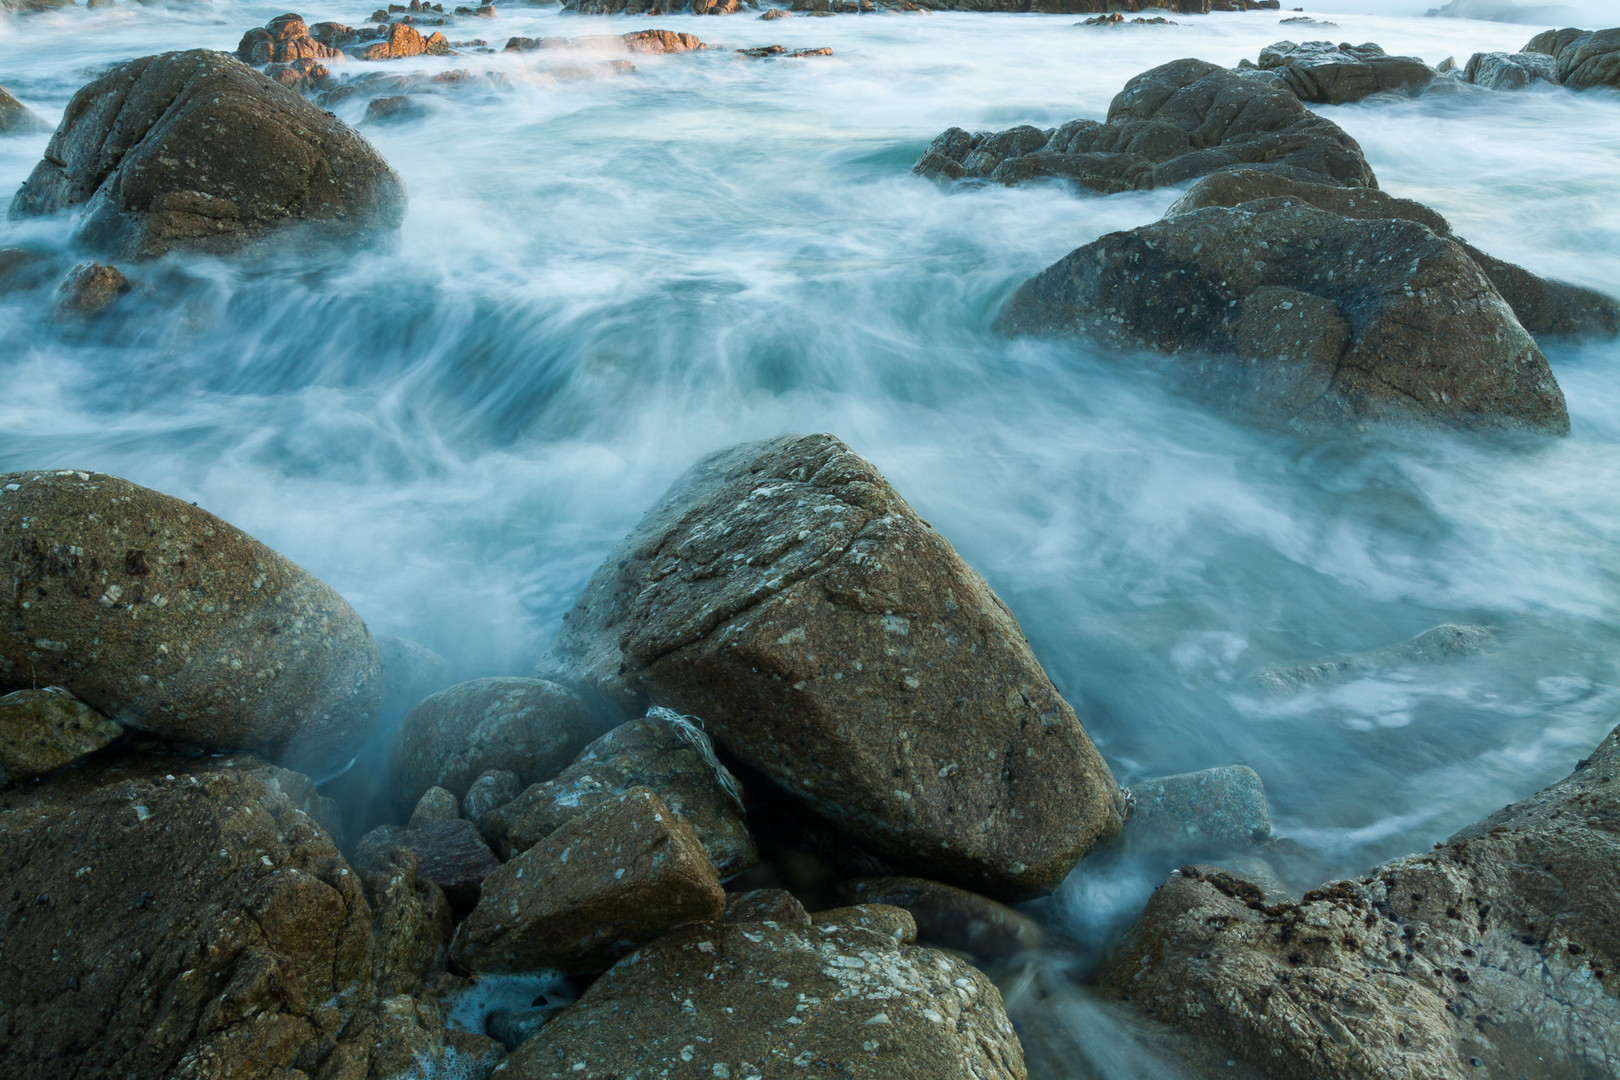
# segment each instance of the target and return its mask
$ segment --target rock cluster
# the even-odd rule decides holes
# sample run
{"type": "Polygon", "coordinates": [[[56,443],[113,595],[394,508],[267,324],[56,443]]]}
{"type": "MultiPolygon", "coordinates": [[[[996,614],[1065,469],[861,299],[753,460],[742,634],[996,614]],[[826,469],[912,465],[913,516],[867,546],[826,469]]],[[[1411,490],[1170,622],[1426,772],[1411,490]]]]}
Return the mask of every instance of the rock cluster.
{"type": "Polygon", "coordinates": [[[1578,90],[1605,87],[1620,89],[1620,27],[1587,32],[1577,29],[1549,30],[1531,39],[1522,50],[1526,53],[1547,55],[1553,59],[1556,78],[1561,85],[1578,90]]]}
{"type": "Polygon", "coordinates": [[[1302,101],[1326,104],[1338,104],[1356,101],[1379,92],[1415,93],[1428,85],[1437,75],[1419,58],[1387,55],[1380,46],[1370,43],[1359,45],[1314,41],[1297,44],[1290,40],[1267,46],[1259,55],[1258,70],[1274,74],[1278,83],[1302,101]]]}

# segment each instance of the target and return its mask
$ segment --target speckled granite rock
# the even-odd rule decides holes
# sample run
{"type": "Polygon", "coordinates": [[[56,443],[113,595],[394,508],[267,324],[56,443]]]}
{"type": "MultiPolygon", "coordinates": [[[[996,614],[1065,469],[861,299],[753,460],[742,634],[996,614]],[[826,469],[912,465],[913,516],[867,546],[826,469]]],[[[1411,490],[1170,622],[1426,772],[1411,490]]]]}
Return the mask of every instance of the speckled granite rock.
{"type": "Polygon", "coordinates": [[[21,690],[0,697],[0,784],[7,778],[20,779],[42,775],[104,747],[123,734],[123,729],[65,691],[55,687],[38,690],[21,690]]]}

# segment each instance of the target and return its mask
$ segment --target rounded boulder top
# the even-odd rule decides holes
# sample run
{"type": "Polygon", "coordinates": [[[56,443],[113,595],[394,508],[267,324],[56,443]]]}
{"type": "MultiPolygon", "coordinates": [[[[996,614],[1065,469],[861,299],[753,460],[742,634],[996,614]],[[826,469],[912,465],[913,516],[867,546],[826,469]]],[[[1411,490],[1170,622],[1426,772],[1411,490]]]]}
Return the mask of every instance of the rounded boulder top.
{"type": "Polygon", "coordinates": [[[58,684],[120,724],[209,750],[252,750],[316,775],[342,766],[375,725],[383,690],[379,654],[362,619],[334,590],[254,538],[197,506],[110,475],[74,469],[0,474],[0,600],[8,614],[0,629],[0,689],[58,684]]]}

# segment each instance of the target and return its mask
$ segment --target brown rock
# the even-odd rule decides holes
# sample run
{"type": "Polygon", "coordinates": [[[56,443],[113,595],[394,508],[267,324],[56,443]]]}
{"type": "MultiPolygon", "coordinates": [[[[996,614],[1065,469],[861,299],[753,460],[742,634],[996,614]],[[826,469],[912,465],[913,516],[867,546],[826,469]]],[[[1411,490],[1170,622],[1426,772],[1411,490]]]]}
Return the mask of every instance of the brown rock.
{"type": "Polygon", "coordinates": [[[742,809],[741,791],[734,777],[720,764],[703,732],[670,711],[655,709],[648,717],[621,725],[591,744],[572,765],[549,781],[531,787],[509,803],[490,813],[482,826],[504,858],[528,849],[583,812],[636,786],[649,787],[694,830],[721,875],[730,875],[756,863],[758,855],[742,809]]]}
{"type": "Polygon", "coordinates": [[[407,58],[425,54],[438,55],[452,54],[447,38],[438,31],[425,38],[411,25],[401,22],[390,25],[386,39],[351,49],[349,54],[363,61],[382,61],[407,58]]]}
{"type": "Polygon", "coordinates": [[[476,824],[488,838],[496,835],[486,826],[490,814],[519,796],[524,790],[516,774],[502,770],[489,770],[479,776],[469,787],[462,803],[466,818],[476,824]]]}
{"type": "Polygon", "coordinates": [[[924,944],[959,951],[987,963],[1005,962],[1019,955],[1044,949],[1049,943],[1045,933],[1033,920],[1013,909],[966,890],[920,878],[894,877],[856,879],[841,884],[839,891],[854,904],[887,905],[906,910],[915,921],[917,938],[924,944]]]}
{"type": "Polygon", "coordinates": [[[830,435],[745,444],[703,460],[679,480],[605,564],[577,602],[542,669],[564,672],[607,696],[632,701],[642,694],[703,719],[716,742],[859,841],[921,873],[1005,896],[1053,889],[1091,845],[1118,831],[1121,805],[1117,786],[1075,716],[1039,665],[1011,614],[983,581],[868,463],[830,435]]]}
{"type": "Polygon", "coordinates": [[[45,129],[46,125],[4,87],[0,85],[0,134],[33,132],[45,129]]]}
{"type": "Polygon", "coordinates": [[[355,867],[368,874],[388,868],[394,850],[404,848],[413,854],[418,878],[436,885],[457,912],[470,911],[479,902],[482,881],[500,865],[472,823],[458,819],[402,829],[382,825],[362,839],[355,853],[355,867]]]}
{"type": "Polygon", "coordinates": [[[676,53],[703,49],[708,47],[694,35],[661,29],[625,33],[622,37],[626,47],[633,53],[676,53]]]}
{"type": "Polygon", "coordinates": [[[490,770],[512,771],[526,785],[548,780],[565,768],[607,723],[575,693],[560,685],[537,679],[494,677],[461,682],[426,698],[409,713],[394,736],[390,762],[402,804],[409,807],[430,787],[441,786],[459,797],[479,775],[490,770]]]}
{"type": "Polygon", "coordinates": [[[264,28],[249,30],[241,40],[235,55],[244,62],[258,66],[273,63],[286,63],[299,60],[315,60],[331,58],[341,55],[339,51],[313,38],[303,18],[296,14],[286,14],[272,19],[264,28]]]}
{"type": "Polygon", "coordinates": [[[610,1080],[631,1076],[687,1078],[790,1076],[802,1071],[868,1080],[1025,1080],[1024,1058],[995,986],[976,969],[945,954],[906,944],[906,913],[892,909],[823,913],[815,926],[765,922],[696,925],[676,930],[626,958],[595,982],[576,1005],[561,1014],[509,1056],[498,1075],[507,1080],[610,1080]]]}
{"type": "Polygon", "coordinates": [[[345,764],[374,725],[381,694],[379,657],[361,619],[335,592],[269,548],[194,505],[105,474],[57,470],[0,475],[0,606],[10,613],[0,627],[0,686],[60,685],[119,724],[215,750],[252,749],[318,772],[345,764]]]}
{"type": "Polygon", "coordinates": [[[379,996],[414,993],[427,979],[444,970],[454,926],[452,910],[442,890],[432,882],[418,876],[417,858],[410,847],[394,845],[375,857],[361,878],[372,910],[374,946],[374,976],[379,996]]]}
{"type": "Polygon", "coordinates": [[[566,971],[600,971],[624,954],[682,923],[718,918],[727,901],[715,870],[693,831],[649,790],[638,786],[574,819],[543,841],[489,874],[478,906],[456,932],[451,956],[469,971],[519,971],[551,966],[566,971]]]}
{"type": "Polygon", "coordinates": [[[455,796],[444,788],[432,787],[424,794],[413,809],[407,824],[407,829],[416,829],[432,824],[456,821],[460,819],[459,803],[455,796]]]}
{"type": "Polygon", "coordinates": [[[810,926],[811,919],[801,903],[787,890],[776,888],[766,888],[730,895],[719,921],[726,923],[745,923],[764,922],[810,926]]]}
{"type": "Polygon", "coordinates": [[[397,175],[359,135],[294,92],[224,54],[194,49],[126,62],[78,91],[38,165],[11,202],[11,218],[47,215],[89,203],[80,238],[128,257],[155,257],[173,249],[233,252],[283,226],[302,223],[311,237],[348,241],[397,226],[403,217],[404,193],[397,175]]]}
{"type": "Polygon", "coordinates": [[[1620,737],[1617,730],[1569,778],[1464,830],[1431,852],[1394,861],[1358,880],[1332,882],[1305,894],[1300,903],[1273,902],[1258,885],[1231,874],[1186,866],[1155,893],[1105,979],[1106,985],[1159,1019],[1216,1042],[1272,1077],[1311,1080],[1350,1076],[1379,1080],[1467,1076],[1573,1078],[1606,1075],[1620,1048],[1620,737]]]}
{"type": "Polygon", "coordinates": [[[112,307],[120,297],[131,290],[132,286],[127,277],[115,267],[94,263],[84,263],[75,267],[60,286],[57,311],[60,317],[84,317],[102,314],[112,307]]]}
{"type": "Polygon", "coordinates": [[[0,784],[7,778],[24,779],[42,775],[105,747],[123,734],[122,728],[60,688],[50,687],[39,690],[21,690],[0,697],[0,784]]]}

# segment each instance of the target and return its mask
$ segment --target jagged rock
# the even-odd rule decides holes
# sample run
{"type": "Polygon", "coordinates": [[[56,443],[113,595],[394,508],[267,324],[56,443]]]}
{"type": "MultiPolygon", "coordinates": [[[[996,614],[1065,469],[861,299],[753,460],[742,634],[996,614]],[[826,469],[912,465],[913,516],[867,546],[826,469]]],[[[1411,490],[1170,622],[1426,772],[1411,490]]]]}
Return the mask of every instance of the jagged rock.
{"type": "Polygon", "coordinates": [[[1448,222],[1432,209],[1410,200],[1394,198],[1379,190],[1347,190],[1327,185],[1299,183],[1280,176],[1249,170],[1235,170],[1199,180],[1167,213],[1166,217],[1209,206],[1235,206],[1258,199],[1278,197],[1297,200],[1349,218],[1369,220],[1388,218],[1417,222],[1440,236],[1456,240],[1496,288],[1523,327],[1539,337],[1613,337],[1620,333],[1620,301],[1586,288],[1539,277],[1522,268],[1490,256],[1455,236],[1448,222]]]}
{"type": "Polygon", "coordinates": [[[1024,126],[997,133],[970,134],[955,127],[936,138],[914,169],[922,175],[945,180],[980,179],[1007,184],[1058,178],[1104,194],[1178,184],[1226,169],[1243,166],[1278,172],[1295,179],[1354,187],[1378,186],[1357,142],[1330,120],[1310,112],[1288,91],[1199,60],[1177,60],[1134,77],[1111,103],[1106,123],[1077,119],[1051,131],[1024,126]]]}
{"type": "Polygon", "coordinates": [[[813,926],[779,921],[698,925],[674,931],[618,963],[588,989],[577,1004],[554,1019],[502,1063],[502,1080],[602,1080],[630,1076],[787,1076],[802,1071],[879,1080],[1025,1080],[1022,1050],[993,983],[970,965],[943,953],[910,945],[914,931],[904,911],[873,907],[822,913],[813,926]]]}
{"type": "Polygon", "coordinates": [[[1481,653],[1497,642],[1496,633],[1488,627],[1446,624],[1429,629],[1406,642],[1368,652],[1267,669],[1255,675],[1252,681],[1257,688],[1276,693],[1294,692],[1310,686],[1342,682],[1369,672],[1412,663],[1433,663],[1481,653]]]}
{"type": "Polygon", "coordinates": [[[569,615],[543,667],[626,703],[645,695],[703,719],[715,741],[852,837],[917,872],[997,895],[1022,895],[1054,889],[1086,850],[1119,829],[1119,788],[1072,711],[1043,671],[1013,617],[985,583],[867,462],[831,435],[789,436],[732,448],[702,460],[678,480],[597,573],[569,615]]]}
{"type": "Polygon", "coordinates": [[[331,76],[330,69],[316,60],[300,59],[288,63],[267,65],[264,69],[266,76],[286,87],[300,93],[310,93],[322,88],[330,82],[331,76]]]}
{"type": "Polygon", "coordinates": [[[1421,89],[1434,79],[1436,73],[1416,57],[1389,57],[1380,46],[1370,43],[1355,45],[1316,41],[1300,43],[1285,40],[1266,47],[1260,52],[1258,65],[1261,70],[1278,72],[1284,87],[1303,101],[1330,104],[1354,102],[1375,93],[1386,92],[1411,93],[1421,89]]]}
{"type": "Polygon", "coordinates": [[[454,910],[461,912],[471,911],[479,901],[483,880],[501,865],[471,822],[455,819],[407,827],[380,826],[362,839],[355,853],[355,867],[365,873],[387,868],[395,849],[407,849],[414,855],[417,877],[440,888],[454,910]]]}
{"type": "Polygon", "coordinates": [[[384,40],[351,48],[348,54],[362,61],[383,61],[408,58],[421,55],[452,55],[448,40],[443,33],[437,32],[425,37],[411,25],[400,22],[391,25],[384,40]]]}
{"type": "Polygon", "coordinates": [[[600,971],[626,953],[681,924],[715,919],[724,911],[726,899],[714,867],[692,829],[647,788],[636,787],[589,810],[486,876],[481,902],[458,929],[451,951],[456,962],[469,971],[523,971],[550,966],[566,971],[600,971]]]}
{"type": "Polygon", "coordinates": [[[424,793],[413,809],[406,826],[408,830],[417,829],[427,825],[460,820],[460,810],[458,801],[455,795],[441,787],[433,787],[424,793]]]}
{"type": "Polygon", "coordinates": [[[1140,781],[1130,785],[1135,803],[1122,839],[1135,850],[1185,853],[1221,848],[1245,848],[1268,839],[1272,828],[1264,787],[1258,775],[1247,766],[1222,767],[1140,781]]]}
{"type": "Polygon", "coordinates": [[[1410,1080],[1475,1076],[1573,1078],[1608,1075],[1620,1051],[1620,733],[1615,732],[1570,777],[1458,833],[1431,852],[1389,862],[1363,879],[1332,882],[1305,894],[1301,902],[1272,902],[1258,886],[1234,875],[1184,868],[1161,885],[1104,978],[1104,985],[1157,1018],[1214,1042],[1266,1075],[1293,1080],[1410,1080]]]}
{"type": "Polygon", "coordinates": [[[1598,87],[1620,88],[1620,27],[1587,32],[1577,29],[1548,30],[1534,37],[1524,48],[1523,52],[1547,54],[1553,58],[1558,83],[1571,89],[1582,90],[1598,87]]]}
{"type": "Polygon", "coordinates": [[[916,922],[917,938],[922,944],[955,950],[984,963],[999,963],[1049,947],[1049,938],[1036,922],[1019,912],[975,893],[937,882],[912,877],[858,878],[840,884],[838,892],[853,904],[884,905],[906,909],[916,922]]]}
{"type": "Polygon", "coordinates": [[[130,280],[115,267],[96,263],[84,263],[75,267],[60,285],[57,315],[64,318],[81,318],[103,314],[113,306],[119,298],[133,289],[130,280]]]}
{"type": "Polygon", "coordinates": [[[142,58],[121,65],[77,92],[41,161],[11,202],[10,217],[22,218],[86,207],[80,238],[128,257],[154,257],[173,249],[234,251],[282,226],[302,224],[312,236],[351,241],[400,224],[405,195],[397,175],[358,134],[291,91],[225,54],[195,50],[142,58]]]}
{"type": "Polygon", "coordinates": [[[60,687],[20,690],[0,697],[0,785],[8,778],[21,779],[40,776],[102,749],[124,734],[123,729],[60,687]]]}
{"type": "Polygon", "coordinates": [[[1172,381],[1226,409],[1302,431],[1335,431],[1371,423],[1487,429],[1519,428],[1561,435],[1570,429],[1563,395],[1538,347],[1464,247],[1411,220],[1350,218],[1293,198],[1275,197],[1193,210],[1129,232],[1113,233],[1077,250],[1021,287],[998,319],[1004,333],[1084,336],[1111,348],[1167,354],[1172,381]]]}
{"type": "Polygon", "coordinates": [[[395,734],[390,759],[401,805],[410,806],[430,787],[441,786],[460,798],[481,774],[492,769],[513,772],[526,786],[556,777],[591,741],[604,731],[609,723],[572,691],[558,684],[536,679],[491,677],[456,684],[424,699],[406,717],[395,734]]]}
{"type": "Polygon", "coordinates": [[[251,749],[317,772],[345,764],[374,725],[382,693],[378,653],[358,615],[330,588],[261,543],[197,506],[105,474],[54,470],[0,475],[0,605],[13,614],[0,627],[0,688],[59,684],[118,724],[215,750],[251,749]]]}
{"type": "Polygon", "coordinates": [[[752,866],[759,858],[742,809],[741,792],[734,777],[718,762],[705,734],[668,710],[655,710],[649,717],[620,725],[587,747],[573,764],[552,779],[533,786],[487,816],[482,827],[504,858],[528,849],[583,812],[638,785],[651,789],[694,830],[719,872],[726,876],[752,866]]]}
{"type": "Polygon", "coordinates": [[[411,640],[391,635],[377,634],[374,638],[382,664],[385,693],[382,710],[383,717],[402,717],[428,696],[451,685],[451,665],[443,656],[411,640]]]}
{"type": "Polygon", "coordinates": [[[1513,90],[1526,88],[1539,81],[1556,84],[1558,80],[1553,58],[1544,54],[1527,52],[1515,53],[1473,53],[1463,70],[1463,80],[1493,90],[1513,90]]]}
{"type": "Polygon", "coordinates": [[[47,127],[41,119],[13,96],[5,87],[0,86],[0,134],[15,133],[27,133],[43,130],[47,127]]]}
{"type": "Polygon", "coordinates": [[[655,29],[628,33],[621,35],[627,49],[634,53],[677,53],[708,48],[705,44],[694,35],[661,29],[655,29]]]}
{"type": "Polygon", "coordinates": [[[308,26],[300,15],[290,13],[273,18],[263,27],[246,31],[236,50],[237,58],[249,64],[260,66],[272,63],[288,63],[293,61],[330,59],[341,55],[340,51],[312,37],[308,26]]]}
{"type": "Polygon", "coordinates": [[[452,909],[440,887],[419,876],[417,859],[411,848],[396,845],[380,853],[361,876],[372,911],[374,950],[374,976],[380,996],[414,993],[429,977],[444,970],[454,926],[452,909]]]}

